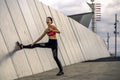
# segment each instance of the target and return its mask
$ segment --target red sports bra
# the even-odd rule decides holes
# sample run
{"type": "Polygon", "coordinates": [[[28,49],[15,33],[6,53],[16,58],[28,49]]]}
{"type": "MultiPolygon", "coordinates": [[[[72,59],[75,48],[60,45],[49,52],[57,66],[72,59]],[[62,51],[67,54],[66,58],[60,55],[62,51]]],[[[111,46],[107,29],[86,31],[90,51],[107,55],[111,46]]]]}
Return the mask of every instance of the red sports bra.
{"type": "MultiPolygon", "coordinates": [[[[52,31],[50,31],[46,34],[49,36],[53,36],[57,34],[56,33],[52,31]]],[[[53,27],[53,25],[50,25],[51,30],[53,27]]]]}

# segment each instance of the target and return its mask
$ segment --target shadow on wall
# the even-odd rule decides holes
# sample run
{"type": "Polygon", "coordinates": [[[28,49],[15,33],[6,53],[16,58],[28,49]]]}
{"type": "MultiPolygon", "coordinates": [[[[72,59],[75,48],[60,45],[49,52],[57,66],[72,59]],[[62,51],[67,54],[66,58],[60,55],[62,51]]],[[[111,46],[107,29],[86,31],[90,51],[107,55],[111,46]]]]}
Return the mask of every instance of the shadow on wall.
{"type": "Polygon", "coordinates": [[[15,49],[13,50],[6,55],[1,58],[0,59],[0,65],[6,60],[10,57],[14,55],[16,51],[17,51],[19,50],[15,49]]]}

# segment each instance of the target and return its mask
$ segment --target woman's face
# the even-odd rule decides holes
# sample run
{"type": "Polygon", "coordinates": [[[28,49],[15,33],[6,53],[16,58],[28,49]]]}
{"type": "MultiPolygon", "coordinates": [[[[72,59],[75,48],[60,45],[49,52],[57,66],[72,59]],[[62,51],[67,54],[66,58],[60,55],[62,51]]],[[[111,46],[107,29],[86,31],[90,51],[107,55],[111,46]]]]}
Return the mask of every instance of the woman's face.
{"type": "Polygon", "coordinates": [[[52,23],[50,19],[51,18],[46,18],[46,22],[48,25],[52,23]]]}

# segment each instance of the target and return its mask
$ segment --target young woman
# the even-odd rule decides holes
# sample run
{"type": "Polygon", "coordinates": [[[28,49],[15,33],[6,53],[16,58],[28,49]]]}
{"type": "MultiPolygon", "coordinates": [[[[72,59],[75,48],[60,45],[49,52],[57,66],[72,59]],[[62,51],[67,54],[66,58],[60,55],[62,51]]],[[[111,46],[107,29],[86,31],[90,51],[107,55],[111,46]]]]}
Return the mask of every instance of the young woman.
{"type": "Polygon", "coordinates": [[[59,72],[55,75],[59,76],[64,74],[62,66],[60,60],[58,58],[58,45],[56,35],[56,33],[60,34],[60,32],[53,24],[52,26],[53,21],[51,17],[47,17],[46,20],[46,22],[48,26],[47,30],[46,28],[45,30],[41,36],[31,44],[27,45],[20,44],[19,42],[16,42],[17,48],[18,50],[28,48],[28,49],[32,49],[38,47],[47,48],[51,48],[53,55],[54,59],[56,62],[59,69],[59,72]],[[49,41],[46,43],[36,43],[39,41],[47,34],[49,38],[49,41]]]}

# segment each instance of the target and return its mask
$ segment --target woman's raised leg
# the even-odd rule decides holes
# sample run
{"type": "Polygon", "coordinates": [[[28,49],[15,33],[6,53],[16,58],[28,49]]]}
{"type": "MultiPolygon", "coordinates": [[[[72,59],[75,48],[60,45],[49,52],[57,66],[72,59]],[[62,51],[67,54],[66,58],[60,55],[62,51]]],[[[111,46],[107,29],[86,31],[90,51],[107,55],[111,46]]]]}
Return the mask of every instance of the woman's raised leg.
{"type": "Polygon", "coordinates": [[[21,43],[17,42],[16,41],[17,49],[26,49],[24,48],[28,49],[32,49],[38,47],[45,48],[49,48],[49,47],[48,43],[40,43],[34,44],[32,47],[31,44],[27,45],[19,44],[21,43]]]}

